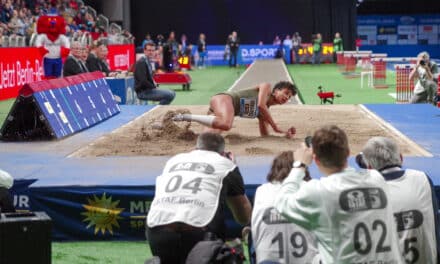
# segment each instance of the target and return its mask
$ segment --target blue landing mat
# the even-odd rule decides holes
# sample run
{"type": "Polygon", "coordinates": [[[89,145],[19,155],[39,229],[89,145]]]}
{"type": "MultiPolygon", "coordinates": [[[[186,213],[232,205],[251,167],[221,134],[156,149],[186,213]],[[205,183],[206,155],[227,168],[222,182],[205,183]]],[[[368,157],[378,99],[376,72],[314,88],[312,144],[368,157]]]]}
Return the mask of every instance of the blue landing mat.
{"type": "Polygon", "coordinates": [[[404,166],[425,171],[429,174],[433,181],[434,185],[440,186],[440,172],[439,168],[440,160],[440,109],[428,104],[393,104],[373,105],[367,104],[366,107],[378,116],[389,123],[402,133],[428,151],[434,156],[432,157],[404,157],[404,166]]]}
{"type": "MultiPolygon", "coordinates": [[[[97,162],[97,166],[91,166],[95,163],[89,159],[69,159],[65,157],[80,148],[92,142],[98,138],[124,125],[152,109],[154,106],[121,106],[121,113],[93,127],[64,139],[56,141],[18,142],[0,142],[0,168],[6,170],[16,179],[39,179],[33,186],[43,186],[72,184],[81,185],[96,184],[97,180],[93,179],[93,175],[100,175],[105,168],[102,167],[102,163],[97,162]],[[84,166],[85,170],[89,165],[94,168],[90,168],[93,173],[85,175],[82,172],[84,166]]],[[[95,159],[99,161],[100,157],[95,159]]]]}

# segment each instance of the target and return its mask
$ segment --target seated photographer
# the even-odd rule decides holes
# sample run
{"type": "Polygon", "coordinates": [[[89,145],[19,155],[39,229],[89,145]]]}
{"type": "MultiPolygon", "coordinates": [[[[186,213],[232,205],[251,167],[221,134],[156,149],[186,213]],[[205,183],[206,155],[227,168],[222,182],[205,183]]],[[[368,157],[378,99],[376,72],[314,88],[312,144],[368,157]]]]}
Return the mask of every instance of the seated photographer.
{"type": "Polygon", "coordinates": [[[414,88],[414,93],[409,103],[434,103],[434,98],[436,94],[437,90],[438,70],[438,66],[434,61],[430,61],[430,57],[428,53],[424,51],[418,54],[417,59],[417,63],[409,75],[409,79],[417,81],[414,88]]]}
{"type": "Polygon", "coordinates": [[[103,72],[103,74],[107,77],[112,77],[116,76],[119,72],[111,72],[107,63],[108,48],[107,47],[104,43],[105,42],[95,41],[92,45],[88,56],[86,61],[86,65],[88,69],[90,72],[99,71],[103,72]]]}
{"type": "Polygon", "coordinates": [[[13,179],[10,175],[9,173],[0,169],[0,213],[16,212],[13,203],[12,198],[9,191],[13,184],[13,179]]]}
{"type": "Polygon", "coordinates": [[[168,264],[185,263],[188,254],[195,245],[206,237],[225,239],[225,219],[224,212],[227,205],[238,223],[245,225],[249,223],[252,209],[249,201],[245,194],[243,179],[231,153],[225,152],[225,141],[221,135],[213,133],[203,133],[198,136],[195,150],[177,155],[168,160],[161,175],[156,178],[155,196],[147,217],[147,236],[151,250],[154,256],[159,256],[162,264],[168,264]]]}

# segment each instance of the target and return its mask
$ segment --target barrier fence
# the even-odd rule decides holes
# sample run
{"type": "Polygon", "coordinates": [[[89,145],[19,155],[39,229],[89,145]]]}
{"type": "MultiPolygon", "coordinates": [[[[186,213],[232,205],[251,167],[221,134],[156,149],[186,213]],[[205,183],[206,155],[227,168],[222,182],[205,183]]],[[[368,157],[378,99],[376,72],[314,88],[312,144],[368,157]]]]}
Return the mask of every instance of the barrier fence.
{"type": "Polygon", "coordinates": [[[409,75],[412,69],[413,69],[413,65],[407,64],[397,64],[393,67],[395,67],[396,75],[396,102],[399,103],[409,103],[410,100],[413,93],[414,87],[414,81],[409,79],[409,75]]]}

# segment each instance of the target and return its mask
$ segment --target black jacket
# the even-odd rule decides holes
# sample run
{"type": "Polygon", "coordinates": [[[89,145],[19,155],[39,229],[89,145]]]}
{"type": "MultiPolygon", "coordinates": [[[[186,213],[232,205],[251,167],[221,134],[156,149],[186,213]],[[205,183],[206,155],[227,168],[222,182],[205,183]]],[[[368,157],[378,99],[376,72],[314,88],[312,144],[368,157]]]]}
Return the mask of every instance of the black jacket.
{"type": "Polygon", "coordinates": [[[108,76],[110,72],[110,70],[106,62],[105,62],[100,59],[95,55],[91,53],[88,57],[86,63],[86,65],[88,69],[90,72],[99,71],[103,72],[106,76],[108,76]]]}
{"type": "Polygon", "coordinates": [[[69,56],[66,60],[63,67],[63,77],[65,77],[75,75],[82,73],[88,72],[88,70],[86,69],[81,68],[81,67],[78,60],[71,56],[69,56]]]}
{"type": "Polygon", "coordinates": [[[135,65],[134,75],[135,87],[135,91],[138,92],[149,89],[154,89],[157,87],[156,86],[153,79],[153,74],[152,70],[147,67],[147,58],[143,57],[137,61],[135,65]]]}

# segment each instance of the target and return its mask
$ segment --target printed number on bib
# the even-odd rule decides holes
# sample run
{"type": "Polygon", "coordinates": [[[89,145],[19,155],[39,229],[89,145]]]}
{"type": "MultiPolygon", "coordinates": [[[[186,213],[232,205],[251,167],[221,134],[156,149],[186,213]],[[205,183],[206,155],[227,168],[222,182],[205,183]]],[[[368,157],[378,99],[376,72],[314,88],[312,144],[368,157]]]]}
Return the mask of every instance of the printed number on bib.
{"type": "Polygon", "coordinates": [[[240,117],[249,118],[255,118],[258,116],[258,112],[257,101],[255,98],[240,98],[240,117]]]}
{"type": "Polygon", "coordinates": [[[172,177],[171,177],[167,184],[165,188],[165,192],[169,193],[177,191],[179,189],[189,190],[193,193],[191,194],[196,194],[200,191],[202,191],[201,187],[200,186],[202,182],[202,178],[200,177],[194,179],[187,182],[183,182],[183,177],[180,175],[176,175],[172,177]]]}
{"type": "MultiPolygon", "coordinates": [[[[307,252],[308,246],[306,238],[302,233],[298,232],[294,232],[290,237],[290,243],[294,250],[293,249],[292,255],[296,258],[300,258],[305,256],[307,252]]],[[[277,243],[278,245],[278,249],[279,257],[280,259],[284,258],[284,239],[283,235],[285,235],[281,232],[278,232],[276,236],[271,240],[271,244],[273,244],[277,243]]]]}
{"type": "Polygon", "coordinates": [[[416,247],[414,247],[412,243],[417,243],[417,237],[411,237],[413,238],[408,238],[404,240],[404,252],[405,262],[408,264],[412,264],[417,263],[417,262],[419,258],[419,252],[416,247]]]}
{"type": "Polygon", "coordinates": [[[386,239],[387,233],[387,229],[386,225],[383,221],[379,220],[375,220],[372,225],[372,229],[371,231],[365,223],[361,222],[357,224],[354,229],[354,247],[357,253],[362,255],[366,255],[370,253],[373,247],[373,243],[375,244],[375,248],[373,253],[379,253],[391,251],[391,247],[384,245],[386,239]],[[372,235],[374,231],[374,233],[379,232],[379,237],[378,241],[372,241],[372,235]]]}

